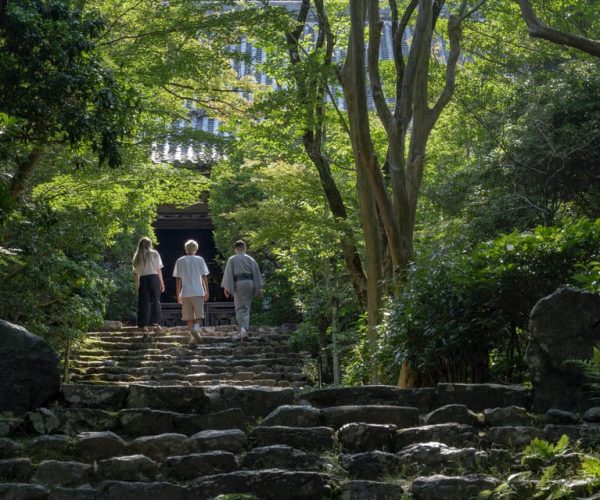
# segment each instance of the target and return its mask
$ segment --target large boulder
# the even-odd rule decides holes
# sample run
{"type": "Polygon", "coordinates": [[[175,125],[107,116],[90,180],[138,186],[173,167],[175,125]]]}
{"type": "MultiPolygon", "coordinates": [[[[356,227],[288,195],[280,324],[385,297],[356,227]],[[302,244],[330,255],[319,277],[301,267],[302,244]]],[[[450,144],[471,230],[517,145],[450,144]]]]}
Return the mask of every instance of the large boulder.
{"type": "Polygon", "coordinates": [[[46,341],[23,328],[0,319],[0,374],[0,411],[26,411],[38,408],[51,399],[58,395],[60,388],[60,372],[58,355],[46,341]]]}
{"type": "Polygon", "coordinates": [[[588,396],[585,391],[582,370],[565,361],[591,358],[594,345],[600,348],[600,295],[571,288],[561,288],[552,294],[540,300],[533,308],[530,315],[532,338],[527,351],[527,361],[529,365],[534,393],[534,408],[539,411],[545,411],[551,408],[573,408],[583,405],[588,396]]]}

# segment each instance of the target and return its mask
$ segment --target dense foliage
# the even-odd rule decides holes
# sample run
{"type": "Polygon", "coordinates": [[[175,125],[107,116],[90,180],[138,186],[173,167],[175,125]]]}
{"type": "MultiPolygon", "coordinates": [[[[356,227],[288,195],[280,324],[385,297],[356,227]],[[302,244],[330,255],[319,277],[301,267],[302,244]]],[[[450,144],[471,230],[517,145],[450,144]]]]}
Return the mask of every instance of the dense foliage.
{"type": "Polygon", "coordinates": [[[512,233],[478,245],[469,253],[430,255],[423,265],[414,264],[400,302],[390,304],[382,329],[381,346],[382,366],[387,367],[386,380],[392,382],[397,379],[398,362],[406,359],[418,374],[419,382],[427,385],[441,381],[459,381],[463,380],[509,382],[520,381],[527,376],[523,358],[528,340],[527,333],[529,313],[538,300],[563,285],[578,286],[583,281],[582,266],[597,260],[600,246],[600,220],[592,221],[584,219],[558,227],[538,227],[527,233],[512,233]]]}
{"type": "Polygon", "coordinates": [[[228,44],[261,18],[249,9],[227,9],[224,2],[77,2],[70,0],[11,0],[0,3],[0,278],[0,317],[19,323],[48,338],[60,350],[106,318],[130,320],[134,317],[135,293],[131,272],[131,257],[140,236],[153,234],[152,224],[160,204],[188,206],[198,201],[207,181],[195,168],[176,168],[167,164],[152,164],[149,160],[152,145],[171,139],[191,142],[209,139],[205,133],[186,132],[180,121],[188,118],[191,100],[213,105],[214,113],[241,100],[231,89],[232,74],[228,44]],[[239,25],[237,33],[230,27],[239,25]]]}
{"type": "MultiPolygon", "coordinates": [[[[397,381],[401,365],[410,366],[415,385],[444,381],[521,381],[527,377],[523,356],[528,340],[528,314],[537,300],[564,284],[600,291],[600,197],[600,64],[598,59],[555,44],[529,39],[517,3],[492,0],[464,4],[482,9],[458,21],[442,16],[435,23],[433,50],[409,62],[421,68],[418,90],[419,107],[406,117],[403,130],[406,157],[388,149],[395,136],[381,109],[357,120],[337,101],[344,93],[351,98],[363,76],[360,65],[354,67],[356,79],[342,79],[350,29],[360,33],[360,23],[351,24],[345,0],[310,1],[313,38],[297,30],[297,10],[291,14],[270,2],[116,0],[80,2],[69,0],[10,0],[0,3],[0,317],[22,323],[61,346],[105,318],[130,319],[135,299],[129,265],[136,239],[151,232],[159,204],[191,205],[208,185],[198,170],[149,163],[150,150],[167,142],[183,146],[208,143],[222,153],[223,161],[213,166],[210,181],[210,206],[218,251],[228,256],[233,239],[246,238],[269,283],[261,307],[254,307],[254,323],[301,323],[291,341],[318,362],[325,382],[397,381]],[[403,185],[423,184],[412,192],[410,221],[385,213],[388,201],[394,210],[404,202],[398,180],[404,167],[417,173],[403,185]],[[448,65],[437,57],[450,46],[441,40],[451,32],[463,42],[455,76],[447,74],[448,65]],[[220,137],[188,127],[195,112],[220,119],[229,135],[220,137]],[[377,165],[384,190],[375,198],[360,166],[368,156],[377,165]],[[252,40],[266,56],[259,67],[250,68],[250,53],[235,52],[240,40],[252,40]],[[357,123],[368,126],[368,155],[357,148],[357,123]],[[402,232],[407,251],[399,257],[389,245],[402,232]],[[253,74],[264,70],[277,85],[257,85],[253,74]],[[444,94],[443,113],[420,113],[444,94]],[[246,75],[238,80],[232,59],[246,63],[246,75]],[[419,126],[436,123],[417,141],[419,126]],[[399,233],[391,229],[406,222],[399,233]]],[[[541,20],[561,30],[597,39],[600,28],[596,2],[550,1],[535,7],[541,20]]],[[[381,87],[392,109],[402,91],[397,68],[391,60],[379,64],[381,87]]],[[[445,2],[448,14],[460,15],[460,2],[445,2]]],[[[414,2],[393,2],[400,11],[414,2]]],[[[418,28],[411,13],[409,28],[418,28]]]]}

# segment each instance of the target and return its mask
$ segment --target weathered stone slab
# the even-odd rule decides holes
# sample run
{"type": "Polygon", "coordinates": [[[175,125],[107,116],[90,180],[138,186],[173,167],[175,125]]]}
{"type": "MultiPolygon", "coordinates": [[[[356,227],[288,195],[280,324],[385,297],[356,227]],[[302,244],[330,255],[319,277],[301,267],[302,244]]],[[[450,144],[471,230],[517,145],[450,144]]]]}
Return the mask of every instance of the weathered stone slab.
{"type": "Polygon", "coordinates": [[[492,469],[496,471],[502,471],[506,473],[510,472],[514,459],[514,451],[500,448],[490,448],[492,449],[482,450],[477,452],[476,457],[477,464],[481,467],[488,470],[492,469]]]}
{"type": "Polygon", "coordinates": [[[55,487],[50,493],[47,500],[96,500],[96,490],[87,484],[86,486],[75,488],[55,487]]]}
{"type": "Polygon", "coordinates": [[[245,448],[247,441],[247,437],[245,433],[238,429],[229,429],[227,430],[208,430],[199,432],[189,438],[190,451],[196,452],[217,451],[219,450],[234,453],[239,453],[245,448]]]}
{"type": "Polygon", "coordinates": [[[43,487],[44,486],[24,483],[7,483],[1,484],[0,482],[0,498],[8,500],[46,500],[48,496],[48,491],[43,487]]]}
{"type": "Polygon", "coordinates": [[[307,472],[272,470],[263,470],[261,471],[242,471],[205,477],[194,481],[190,487],[190,494],[192,498],[210,498],[222,494],[245,493],[254,494],[262,500],[288,500],[332,498],[333,477],[324,474],[313,472],[307,472]]]}
{"type": "Polygon", "coordinates": [[[472,426],[463,424],[449,423],[447,424],[440,424],[401,429],[396,432],[396,449],[400,449],[411,444],[434,441],[438,442],[451,446],[475,446],[478,442],[478,437],[472,426]]]}
{"type": "Polygon", "coordinates": [[[183,413],[205,413],[209,411],[210,405],[210,400],[205,393],[204,388],[195,386],[157,386],[131,385],[129,388],[129,393],[127,404],[128,408],[148,408],[178,412],[183,413]]]}
{"type": "Polygon", "coordinates": [[[293,448],[286,445],[273,445],[269,446],[255,448],[246,454],[242,463],[242,467],[248,469],[269,469],[274,468],[293,470],[316,471],[322,470],[324,464],[318,455],[293,448]]]}
{"type": "Polygon", "coordinates": [[[19,416],[14,415],[12,412],[6,412],[0,415],[0,438],[4,437],[8,437],[12,435],[25,427],[25,419],[19,416]]]}
{"type": "Polygon", "coordinates": [[[173,455],[182,455],[187,453],[191,450],[188,441],[188,437],[182,434],[172,433],[165,433],[160,435],[139,437],[130,443],[127,449],[131,453],[144,455],[156,460],[162,460],[167,457],[173,455]]]}
{"type": "Polygon", "coordinates": [[[87,408],[65,408],[56,410],[56,414],[60,421],[60,429],[67,434],[78,434],[83,432],[102,431],[111,431],[116,429],[119,421],[115,415],[103,410],[87,408]]]}
{"type": "Polygon", "coordinates": [[[454,476],[436,475],[428,477],[420,477],[414,480],[412,484],[411,491],[412,495],[415,500],[464,500],[470,498],[476,498],[479,493],[484,490],[493,490],[500,484],[500,480],[489,476],[474,474],[465,476],[454,476]]]}
{"type": "Polygon", "coordinates": [[[533,422],[532,416],[528,414],[524,408],[513,406],[489,409],[484,410],[483,415],[485,425],[492,427],[511,426],[532,426],[533,422]]]}
{"type": "Polygon", "coordinates": [[[166,459],[161,469],[163,476],[167,479],[177,481],[188,481],[203,476],[232,472],[237,469],[237,462],[234,453],[217,451],[202,453],[196,453],[179,456],[172,456],[166,459]]]}
{"type": "Polygon", "coordinates": [[[32,456],[40,457],[62,455],[70,454],[72,448],[69,436],[63,435],[41,435],[43,436],[38,436],[32,439],[28,442],[26,447],[28,455],[32,456]]]}
{"type": "Polygon", "coordinates": [[[60,427],[60,420],[54,412],[46,408],[40,408],[27,413],[26,419],[30,427],[39,434],[50,434],[56,432],[60,427]]]}
{"type": "Polygon", "coordinates": [[[534,427],[518,426],[513,427],[493,427],[488,429],[483,440],[486,443],[520,450],[526,446],[535,438],[543,438],[543,432],[539,429],[534,427]]]}
{"type": "Polygon", "coordinates": [[[360,479],[378,479],[398,472],[400,465],[399,457],[394,454],[380,451],[373,451],[369,452],[354,454],[344,454],[340,456],[340,466],[347,471],[350,477],[360,479]]]}
{"type": "Polygon", "coordinates": [[[127,409],[119,411],[119,421],[124,433],[130,436],[141,436],[155,434],[171,433],[175,431],[175,427],[174,423],[176,419],[180,414],[169,411],[156,410],[147,408],[137,408],[135,409],[127,409]]]}
{"type": "Polygon", "coordinates": [[[385,405],[353,405],[349,406],[341,406],[322,408],[322,417],[326,426],[338,428],[346,424],[355,422],[375,424],[393,424],[400,428],[417,426],[419,414],[417,408],[385,405]]]}
{"type": "Polygon", "coordinates": [[[122,409],[126,403],[129,391],[128,386],[93,384],[63,384],[61,390],[64,401],[71,406],[81,408],[93,408],[116,411],[122,409]]]}
{"type": "Polygon", "coordinates": [[[104,431],[100,432],[85,432],[78,435],[75,447],[75,452],[78,457],[88,461],[98,460],[126,454],[127,443],[121,437],[110,431],[104,431]]]}
{"type": "Polygon", "coordinates": [[[173,424],[175,432],[191,435],[204,430],[222,430],[236,428],[243,428],[247,424],[249,419],[240,408],[233,408],[205,415],[185,414],[175,414],[173,424]]]}
{"type": "Polygon", "coordinates": [[[304,427],[315,427],[321,425],[321,411],[309,405],[283,405],[274,410],[262,421],[261,425],[268,426],[276,425],[279,426],[304,427]]]}
{"type": "Polygon", "coordinates": [[[426,415],[423,422],[427,425],[431,425],[447,423],[455,423],[473,426],[477,425],[479,421],[476,414],[468,409],[464,404],[448,404],[437,409],[426,415]]]}
{"type": "Polygon", "coordinates": [[[88,483],[92,476],[93,470],[91,465],[77,462],[68,461],[44,460],[38,465],[34,474],[30,480],[34,483],[41,484],[48,487],[57,486],[79,486],[88,483]]]}
{"type": "Polygon", "coordinates": [[[24,483],[29,481],[33,473],[33,466],[31,460],[28,458],[16,458],[14,459],[4,459],[0,460],[0,482],[7,482],[24,483]]]}
{"type": "Polygon", "coordinates": [[[426,473],[439,472],[446,470],[471,470],[475,467],[477,454],[476,448],[458,448],[450,447],[441,443],[430,442],[410,445],[402,449],[398,454],[401,464],[405,466],[411,466],[418,470],[426,473]]]}
{"type": "Polygon", "coordinates": [[[0,319],[0,374],[0,411],[23,411],[32,410],[40,407],[45,403],[57,397],[60,389],[60,376],[59,357],[47,341],[29,332],[25,328],[0,319]]]}
{"type": "Polygon", "coordinates": [[[103,481],[98,487],[97,500],[133,499],[136,500],[187,500],[187,488],[178,485],[166,482],[132,482],[110,481],[103,481]]]}
{"type": "Polygon", "coordinates": [[[403,389],[394,386],[376,385],[369,386],[344,387],[321,389],[315,390],[303,395],[301,399],[319,407],[324,407],[354,405],[391,405],[411,407],[417,407],[422,412],[431,411],[434,400],[435,388],[403,389]]]}
{"type": "Polygon", "coordinates": [[[563,410],[557,409],[549,409],[546,413],[544,419],[546,424],[557,425],[575,425],[579,424],[581,420],[579,416],[575,413],[563,410]]]}
{"type": "Polygon", "coordinates": [[[592,407],[585,411],[585,412],[582,417],[583,421],[589,423],[593,423],[595,424],[600,423],[600,407],[592,407]]]}
{"type": "Polygon", "coordinates": [[[278,388],[255,386],[242,387],[232,386],[219,386],[212,389],[209,393],[210,398],[212,402],[211,411],[220,411],[232,408],[241,408],[246,415],[256,417],[263,417],[267,415],[276,408],[283,405],[291,405],[294,401],[294,390],[287,388],[278,388]]]}
{"type": "Polygon", "coordinates": [[[481,384],[442,383],[437,385],[436,390],[436,399],[438,407],[451,404],[462,404],[468,407],[471,411],[479,412],[489,408],[503,407],[512,405],[522,407],[528,409],[531,405],[531,391],[523,386],[517,385],[481,384]]]}
{"type": "Polygon", "coordinates": [[[269,446],[279,444],[284,444],[305,451],[317,452],[331,450],[334,443],[333,438],[334,429],[327,427],[317,427],[309,428],[278,426],[257,426],[252,432],[251,436],[254,440],[257,446],[269,446]]]}
{"type": "Polygon", "coordinates": [[[579,479],[567,481],[566,480],[564,484],[567,489],[571,491],[574,497],[578,499],[583,498],[594,498],[594,496],[598,497],[600,492],[600,485],[597,480],[590,478],[585,479],[579,479]]]}
{"type": "Polygon", "coordinates": [[[15,441],[8,438],[0,438],[0,459],[8,458],[12,457],[21,449],[21,445],[15,441]]]}
{"type": "Polygon", "coordinates": [[[544,439],[555,444],[564,434],[569,438],[570,442],[574,442],[581,438],[583,434],[582,432],[583,430],[582,426],[578,425],[562,425],[548,424],[543,428],[544,439]]]}
{"type": "Polygon", "coordinates": [[[107,480],[111,480],[137,482],[152,481],[156,478],[158,471],[158,464],[153,460],[141,454],[116,457],[98,461],[97,476],[100,481],[107,480]]]}
{"type": "Polygon", "coordinates": [[[340,493],[340,500],[399,500],[405,497],[405,492],[402,484],[362,480],[354,480],[348,482],[342,486],[340,493]]]}
{"type": "Polygon", "coordinates": [[[353,423],[343,425],[337,432],[337,438],[341,445],[344,452],[356,453],[379,450],[379,451],[392,452],[396,452],[395,439],[396,425],[353,423]]]}
{"type": "Polygon", "coordinates": [[[530,314],[531,338],[526,356],[530,370],[534,396],[534,407],[539,411],[544,411],[550,408],[571,409],[582,404],[589,396],[584,385],[584,378],[581,368],[564,361],[576,359],[591,359],[593,346],[598,346],[600,342],[600,295],[568,287],[564,287],[537,302],[530,314]]]}

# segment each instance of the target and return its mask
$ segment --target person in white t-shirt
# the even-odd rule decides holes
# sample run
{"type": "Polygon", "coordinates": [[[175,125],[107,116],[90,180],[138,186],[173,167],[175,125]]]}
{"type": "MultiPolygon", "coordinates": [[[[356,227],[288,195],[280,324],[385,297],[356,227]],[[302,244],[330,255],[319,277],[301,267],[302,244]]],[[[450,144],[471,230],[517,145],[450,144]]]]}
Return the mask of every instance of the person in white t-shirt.
{"type": "Polygon", "coordinates": [[[160,295],[165,289],[162,273],[163,264],[160,256],[158,252],[152,248],[152,243],[151,238],[144,237],[139,240],[138,247],[133,258],[133,270],[138,297],[138,304],[137,325],[142,330],[144,340],[148,339],[148,329],[150,325],[156,325],[156,330],[160,329],[160,324],[162,312],[160,300],[160,295]]]}
{"type": "Polygon", "coordinates": [[[174,268],[173,275],[176,279],[176,286],[178,301],[182,306],[182,319],[186,321],[193,338],[196,342],[200,342],[200,321],[204,316],[204,302],[208,300],[209,296],[207,276],[209,271],[204,259],[196,254],[198,250],[198,243],[193,240],[188,240],[185,244],[186,255],[177,260],[174,268]]]}

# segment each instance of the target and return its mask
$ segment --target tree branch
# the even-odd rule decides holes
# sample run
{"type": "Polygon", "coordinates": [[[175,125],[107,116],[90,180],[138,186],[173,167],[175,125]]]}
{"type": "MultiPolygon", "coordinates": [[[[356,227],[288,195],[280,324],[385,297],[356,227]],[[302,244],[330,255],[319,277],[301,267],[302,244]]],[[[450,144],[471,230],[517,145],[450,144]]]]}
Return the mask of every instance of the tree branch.
{"type": "Polygon", "coordinates": [[[419,8],[416,25],[413,38],[411,45],[405,72],[401,85],[401,98],[399,104],[399,116],[397,117],[403,129],[407,129],[412,118],[413,110],[414,88],[415,82],[419,68],[423,61],[421,54],[424,45],[431,35],[431,6],[428,0],[419,0],[419,8]]]}
{"type": "Polygon", "coordinates": [[[541,22],[535,14],[530,0],[516,0],[520,7],[522,16],[527,26],[530,37],[544,39],[553,43],[574,48],[592,55],[596,57],[600,57],[600,41],[594,40],[569,33],[553,28],[541,22]]]}
{"type": "MultiPolygon", "coordinates": [[[[446,67],[446,72],[445,85],[437,101],[431,110],[429,128],[433,126],[451,99],[455,89],[456,68],[460,54],[460,45],[462,32],[461,23],[462,17],[459,13],[459,16],[450,16],[448,22],[448,35],[451,49],[446,67]]],[[[462,5],[466,4],[466,0],[464,0],[462,5]]]]}
{"type": "Polygon", "coordinates": [[[379,15],[379,0],[369,0],[368,8],[369,22],[370,27],[369,32],[368,61],[367,61],[370,84],[376,110],[379,118],[388,134],[391,134],[391,130],[395,125],[392,113],[386,101],[380,74],[379,65],[379,55],[381,39],[381,32],[383,25],[379,15]]]}
{"type": "Polygon", "coordinates": [[[405,10],[401,20],[397,22],[398,15],[397,10],[396,0],[390,0],[390,6],[392,10],[392,26],[393,54],[396,73],[396,101],[395,118],[397,119],[400,113],[400,106],[402,94],[402,83],[404,79],[406,65],[402,49],[402,42],[406,28],[418,4],[418,0],[412,0],[405,10]]]}

